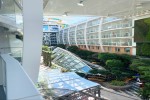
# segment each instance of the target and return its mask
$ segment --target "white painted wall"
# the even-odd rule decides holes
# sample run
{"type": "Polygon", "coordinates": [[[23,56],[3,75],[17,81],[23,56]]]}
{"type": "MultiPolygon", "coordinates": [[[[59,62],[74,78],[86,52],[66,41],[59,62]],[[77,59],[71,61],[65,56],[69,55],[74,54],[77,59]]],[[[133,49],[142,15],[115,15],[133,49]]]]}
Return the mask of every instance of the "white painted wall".
{"type": "Polygon", "coordinates": [[[42,47],[43,27],[43,0],[23,0],[23,17],[24,29],[23,46],[23,67],[27,73],[34,83],[36,83],[38,78],[39,68],[40,64],[40,60],[42,47]]]}
{"type": "Polygon", "coordinates": [[[132,48],[132,55],[136,55],[136,47],[134,48],[132,48]]]}

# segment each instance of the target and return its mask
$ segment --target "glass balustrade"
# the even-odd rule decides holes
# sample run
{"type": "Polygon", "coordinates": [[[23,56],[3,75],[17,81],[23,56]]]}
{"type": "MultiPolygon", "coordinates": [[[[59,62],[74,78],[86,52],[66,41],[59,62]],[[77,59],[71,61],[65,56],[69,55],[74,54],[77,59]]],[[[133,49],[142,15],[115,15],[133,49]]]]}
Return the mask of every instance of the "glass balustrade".
{"type": "Polygon", "coordinates": [[[0,48],[1,55],[2,54],[9,54],[21,63],[22,63],[22,59],[23,55],[22,52],[23,54],[23,48],[21,47],[3,47],[5,48],[0,48]]]}

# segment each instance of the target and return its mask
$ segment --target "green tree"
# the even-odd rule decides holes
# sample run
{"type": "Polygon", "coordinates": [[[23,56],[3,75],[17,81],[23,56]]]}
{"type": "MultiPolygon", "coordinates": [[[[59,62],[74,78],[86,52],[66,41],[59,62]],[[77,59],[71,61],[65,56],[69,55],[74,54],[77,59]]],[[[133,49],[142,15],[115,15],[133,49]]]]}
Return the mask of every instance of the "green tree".
{"type": "Polygon", "coordinates": [[[42,49],[43,61],[46,66],[51,66],[51,52],[48,46],[43,46],[42,49]]]}
{"type": "Polygon", "coordinates": [[[116,60],[112,59],[114,60],[107,60],[106,63],[107,68],[111,71],[113,70],[122,69],[123,68],[123,64],[120,60],[116,60]]]}
{"type": "Polygon", "coordinates": [[[117,78],[115,79],[121,80],[123,77],[122,73],[123,67],[123,63],[119,60],[107,60],[106,63],[107,68],[111,73],[113,75],[117,78]]]}
{"type": "Polygon", "coordinates": [[[140,89],[139,94],[139,95],[143,98],[141,99],[148,100],[150,99],[150,60],[146,59],[135,59],[137,60],[133,60],[132,64],[130,65],[130,69],[131,69],[139,73],[140,73],[140,77],[141,81],[143,81],[145,83],[143,88],[140,89]]]}
{"type": "Polygon", "coordinates": [[[114,60],[112,59],[116,60],[120,60],[123,64],[124,67],[128,68],[128,67],[132,60],[132,56],[125,54],[121,54],[123,55],[119,54],[105,53],[99,53],[98,58],[104,62],[106,63],[107,60],[114,60]]]}

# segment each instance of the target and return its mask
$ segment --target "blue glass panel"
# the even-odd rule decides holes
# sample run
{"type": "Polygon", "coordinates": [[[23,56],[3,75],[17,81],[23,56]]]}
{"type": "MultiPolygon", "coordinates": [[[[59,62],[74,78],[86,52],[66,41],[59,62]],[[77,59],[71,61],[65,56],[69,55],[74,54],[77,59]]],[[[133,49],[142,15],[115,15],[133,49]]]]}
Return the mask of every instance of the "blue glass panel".
{"type": "Polygon", "coordinates": [[[48,31],[48,25],[43,25],[43,31],[48,31]]]}
{"type": "Polygon", "coordinates": [[[87,66],[82,67],[84,68],[80,68],[85,72],[88,72],[92,69],[87,66]]]}

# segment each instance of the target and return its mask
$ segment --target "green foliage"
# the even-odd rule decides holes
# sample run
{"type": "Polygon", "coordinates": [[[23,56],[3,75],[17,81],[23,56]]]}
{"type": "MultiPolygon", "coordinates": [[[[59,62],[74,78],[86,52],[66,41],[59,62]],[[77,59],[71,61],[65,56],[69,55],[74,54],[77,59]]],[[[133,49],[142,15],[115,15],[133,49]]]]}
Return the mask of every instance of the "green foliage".
{"type": "Polygon", "coordinates": [[[148,19],[144,19],[144,21],[146,24],[150,24],[150,18],[146,18],[148,19]]]}
{"type": "Polygon", "coordinates": [[[77,55],[83,59],[87,60],[93,58],[92,55],[96,53],[90,51],[84,50],[79,49],[77,46],[71,46],[67,48],[68,50],[69,51],[77,55]]]}
{"type": "Polygon", "coordinates": [[[66,46],[63,44],[58,44],[57,47],[59,47],[63,49],[66,49],[66,46]]]}
{"type": "Polygon", "coordinates": [[[125,67],[123,62],[121,60],[117,60],[113,59],[114,60],[107,60],[106,63],[106,69],[110,71],[112,75],[116,77],[117,80],[124,80],[124,79],[132,76],[133,74],[134,76],[134,72],[128,69],[125,68],[127,67],[125,67]]]}
{"type": "Polygon", "coordinates": [[[113,80],[113,82],[112,80],[110,84],[112,85],[119,86],[124,86],[125,84],[125,82],[123,81],[113,80]]]}
{"type": "Polygon", "coordinates": [[[124,67],[128,67],[132,60],[132,56],[124,54],[121,55],[119,54],[105,53],[99,53],[98,58],[101,60],[106,63],[107,60],[111,60],[115,59],[116,60],[121,60],[123,64],[124,67]]]}
{"type": "Polygon", "coordinates": [[[89,73],[94,74],[99,74],[106,75],[110,75],[112,73],[108,72],[110,71],[104,70],[93,69],[89,71],[89,73]]]}
{"type": "Polygon", "coordinates": [[[43,61],[46,67],[47,66],[51,66],[51,52],[47,51],[42,51],[43,57],[43,61]]]}
{"type": "Polygon", "coordinates": [[[49,47],[47,46],[42,46],[42,51],[50,51],[49,47]]]}
{"type": "Polygon", "coordinates": [[[79,49],[77,46],[71,46],[66,49],[71,52],[76,53],[80,50],[79,49]]]}
{"type": "Polygon", "coordinates": [[[150,23],[149,22],[150,18],[146,19],[144,19],[136,21],[135,22],[135,33],[134,38],[136,42],[143,42],[148,41],[146,37],[147,37],[148,32],[150,31],[149,26],[150,28],[150,23]]]}
{"type": "Polygon", "coordinates": [[[43,46],[42,49],[43,61],[46,66],[51,66],[51,52],[48,46],[43,46]]]}
{"type": "Polygon", "coordinates": [[[150,43],[144,43],[143,45],[142,43],[141,51],[142,55],[146,56],[150,56],[150,43]]]}
{"type": "Polygon", "coordinates": [[[150,60],[148,59],[135,59],[134,61],[133,59],[131,66],[130,64],[130,69],[131,69],[138,72],[140,74],[140,78],[144,83],[145,81],[144,87],[140,89],[139,94],[140,96],[141,94],[141,97],[145,100],[149,100],[150,96],[150,60]]]}
{"type": "Polygon", "coordinates": [[[62,73],[69,72],[69,70],[65,68],[61,68],[61,71],[62,73]]]}
{"type": "Polygon", "coordinates": [[[146,36],[146,40],[149,41],[150,41],[150,29],[146,36]]]}
{"type": "Polygon", "coordinates": [[[140,89],[139,94],[142,98],[142,99],[147,100],[149,100],[150,98],[150,83],[146,83],[145,85],[144,83],[144,87],[140,89]]]}
{"type": "Polygon", "coordinates": [[[132,62],[132,64],[130,64],[129,68],[134,71],[138,71],[138,67],[143,66],[150,66],[150,60],[146,59],[134,59],[132,62]]]}
{"type": "Polygon", "coordinates": [[[141,48],[142,50],[141,46],[142,48],[142,43],[136,43],[136,55],[141,56],[142,56],[142,55],[141,48]]]}
{"type": "Polygon", "coordinates": [[[99,53],[98,58],[105,62],[108,60],[114,59],[118,59],[118,58],[117,54],[107,53],[99,53]]]}
{"type": "Polygon", "coordinates": [[[87,75],[84,73],[77,72],[75,73],[82,77],[85,77],[87,75]]]}
{"type": "Polygon", "coordinates": [[[114,60],[107,60],[106,63],[107,68],[111,71],[112,70],[117,70],[118,68],[118,70],[123,68],[123,64],[120,60],[116,60],[112,59],[114,60]]]}
{"type": "Polygon", "coordinates": [[[105,68],[110,71],[111,74],[116,77],[117,80],[122,80],[128,77],[132,77],[133,74],[134,76],[134,72],[130,70],[129,71],[129,66],[131,63],[133,59],[133,57],[129,55],[124,54],[120,54],[104,53],[100,53],[98,56],[98,58],[106,64],[105,68]]]}
{"type": "Polygon", "coordinates": [[[137,55],[141,56],[145,56],[150,57],[150,43],[137,43],[137,55]]]}

